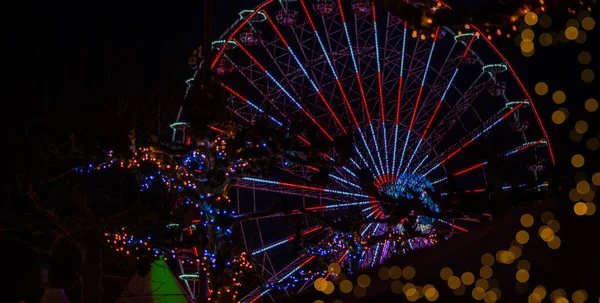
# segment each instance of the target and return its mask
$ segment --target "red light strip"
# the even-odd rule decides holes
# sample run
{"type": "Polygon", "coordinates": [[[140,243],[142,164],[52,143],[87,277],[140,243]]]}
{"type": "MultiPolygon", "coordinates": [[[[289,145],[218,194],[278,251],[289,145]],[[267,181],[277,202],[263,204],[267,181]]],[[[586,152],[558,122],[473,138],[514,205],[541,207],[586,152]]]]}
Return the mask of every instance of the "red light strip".
{"type": "MultiPolygon", "coordinates": [[[[338,126],[343,132],[345,135],[347,132],[346,130],[339,119],[329,104],[325,99],[321,92],[317,89],[317,94],[322,101],[323,102],[330,113],[334,118],[335,121],[338,126]]],[[[278,29],[275,24],[272,20],[268,15],[266,11],[263,11],[264,14],[267,20],[275,31],[283,44],[289,49],[287,50],[291,50],[290,46],[285,38],[278,29]]],[[[308,75],[306,75],[307,77],[308,79],[308,75]]]]}
{"type": "MultiPolygon", "coordinates": [[[[426,127],[422,134],[421,138],[424,139],[439,109],[444,99],[440,99],[435,109],[433,114],[430,118],[426,127]]],[[[467,45],[464,53],[463,53],[460,63],[465,58],[475,38],[474,34],[471,39],[467,45]]]]}
{"type": "MultiPolygon", "coordinates": [[[[420,85],[420,86],[416,102],[415,103],[413,114],[411,118],[411,121],[409,126],[409,130],[412,130],[416,116],[418,108],[422,94],[424,85],[420,85]]],[[[437,27],[433,42],[434,46],[436,42],[438,37],[440,27],[437,27]]],[[[429,66],[427,66],[424,73],[425,73],[423,77],[427,77],[426,76],[427,70],[429,66]]],[[[426,79],[424,78],[423,79],[422,83],[424,84],[426,79]]]]}
{"type": "Polygon", "coordinates": [[[551,160],[553,165],[555,164],[555,159],[553,151],[546,131],[543,125],[540,117],[530,95],[521,81],[516,74],[513,68],[508,61],[492,43],[480,29],[473,25],[471,25],[480,35],[496,53],[506,64],[511,73],[518,83],[522,90],[525,94],[528,99],[522,102],[529,100],[530,104],[535,116],[538,123],[542,131],[547,142],[548,149],[551,160]]]}
{"type": "MultiPolygon", "coordinates": [[[[313,122],[330,141],[334,141],[333,137],[321,126],[309,112],[302,107],[300,107],[300,110],[313,122]]],[[[267,73],[266,69],[257,61],[257,59],[252,56],[244,46],[240,43],[239,43],[239,47],[263,72],[267,73]]],[[[239,42],[236,39],[232,39],[237,43],[239,42]]]]}
{"type": "MultiPolygon", "coordinates": [[[[402,75],[403,71],[400,71],[399,83],[398,88],[397,104],[396,115],[396,119],[395,124],[398,125],[399,123],[400,112],[401,104],[402,87],[403,83],[403,77],[402,75]]],[[[404,31],[408,30],[407,29],[407,25],[405,21],[404,23],[404,31]]]]}
{"type": "MultiPolygon", "coordinates": [[[[223,47],[221,47],[221,48],[213,60],[211,64],[211,69],[213,69],[215,65],[218,60],[222,55],[225,50],[227,45],[233,38],[242,28],[247,22],[251,19],[261,10],[267,5],[274,1],[275,0],[267,0],[256,8],[252,13],[239,24],[238,25],[230,34],[226,40],[223,47]]],[[[208,51],[210,50],[206,50],[204,51],[208,51]]]]}
{"type": "Polygon", "coordinates": [[[453,176],[458,176],[473,170],[483,166],[486,164],[483,162],[478,164],[477,164],[470,167],[462,170],[453,174],[453,176]]]}
{"type": "MultiPolygon", "coordinates": [[[[470,144],[475,140],[471,139],[464,144],[458,149],[452,153],[443,160],[442,159],[441,164],[445,163],[447,161],[463,149],[470,144]]],[[[500,120],[502,120],[506,118],[507,116],[511,114],[519,108],[524,105],[525,101],[528,101],[526,100],[516,106],[504,115],[502,117],[500,120]]]]}
{"type": "Polygon", "coordinates": [[[213,126],[210,126],[208,127],[214,130],[219,132],[224,133],[224,131],[218,128],[213,126]]]}

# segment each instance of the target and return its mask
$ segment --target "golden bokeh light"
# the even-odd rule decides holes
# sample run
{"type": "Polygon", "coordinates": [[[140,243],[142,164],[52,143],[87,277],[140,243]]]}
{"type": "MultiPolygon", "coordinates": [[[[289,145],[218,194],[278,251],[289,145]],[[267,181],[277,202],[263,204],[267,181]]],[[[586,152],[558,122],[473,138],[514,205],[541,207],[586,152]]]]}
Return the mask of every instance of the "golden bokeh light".
{"type": "Polygon", "coordinates": [[[583,51],[579,54],[578,59],[579,63],[585,65],[590,63],[591,61],[591,54],[587,51],[583,51]]]}
{"type": "Polygon", "coordinates": [[[588,295],[586,291],[582,289],[583,290],[578,290],[573,293],[571,297],[572,302],[575,303],[581,303],[585,302],[588,298],[588,295]]]}
{"type": "Polygon", "coordinates": [[[574,27],[578,29],[579,29],[579,25],[580,25],[578,20],[573,18],[571,19],[570,19],[566,22],[566,26],[567,28],[570,27],[574,27]]]}
{"type": "Polygon", "coordinates": [[[493,254],[487,253],[483,255],[482,254],[481,261],[482,265],[488,266],[492,266],[494,263],[495,262],[493,254]]]}
{"type": "Polygon", "coordinates": [[[540,82],[536,84],[535,88],[535,92],[539,95],[543,95],[547,94],[548,90],[548,86],[547,84],[543,82],[540,82]]]}
{"type": "Polygon", "coordinates": [[[591,190],[586,193],[582,195],[583,200],[587,202],[590,202],[594,200],[595,194],[594,190],[591,190]]]}
{"type": "Polygon", "coordinates": [[[565,102],[566,100],[566,95],[563,91],[559,90],[555,92],[554,92],[552,96],[553,101],[557,104],[561,104],[565,102]]]}
{"type": "Polygon", "coordinates": [[[545,286],[539,285],[534,288],[533,293],[534,293],[538,294],[541,298],[542,301],[545,297],[546,297],[547,293],[545,286]]]}
{"type": "Polygon", "coordinates": [[[471,293],[473,298],[477,300],[482,300],[484,297],[485,293],[485,289],[484,289],[480,287],[474,287],[471,293]]]}
{"type": "Polygon", "coordinates": [[[534,223],[534,217],[530,214],[523,214],[520,219],[520,223],[525,227],[531,227],[534,223]]]}
{"type": "Polygon", "coordinates": [[[540,45],[545,46],[550,46],[553,42],[553,38],[551,34],[547,33],[542,33],[538,38],[540,45]]]}
{"type": "Polygon", "coordinates": [[[358,287],[354,287],[353,292],[355,296],[360,298],[366,296],[367,292],[367,289],[363,287],[357,286],[358,287]]]}
{"type": "Polygon", "coordinates": [[[600,186],[600,172],[597,172],[593,174],[592,179],[592,183],[595,185],[600,186]]]}
{"type": "Polygon", "coordinates": [[[321,289],[323,293],[328,295],[332,293],[335,289],[335,285],[330,281],[326,281],[326,282],[322,284],[326,285],[323,287],[322,285],[321,289]]]}
{"type": "Polygon", "coordinates": [[[592,202],[586,202],[587,212],[586,210],[586,215],[589,216],[593,216],[596,211],[596,205],[592,202]]]}
{"type": "Polygon", "coordinates": [[[546,224],[552,220],[554,220],[554,215],[553,213],[549,211],[542,212],[541,219],[544,224],[546,224]]]}
{"type": "Polygon", "coordinates": [[[522,230],[518,232],[516,236],[516,239],[519,244],[526,244],[529,240],[529,235],[526,231],[522,230]]]}
{"type": "Polygon", "coordinates": [[[326,281],[322,278],[319,278],[315,280],[313,286],[314,284],[315,289],[319,291],[322,291],[322,287],[323,289],[325,285],[324,281],[326,281]]]}
{"type": "Polygon", "coordinates": [[[516,274],[515,276],[517,281],[524,283],[528,281],[529,279],[529,273],[527,270],[523,269],[519,269],[516,274]]]}
{"type": "Polygon", "coordinates": [[[402,271],[402,275],[405,279],[410,280],[414,278],[416,274],[416,270],[411,266],[406,266],[402,271]]]}
{"type": "Polygon", "coordinates": [[[588,131],[588,125],[586,121],[581,120],[575,123],[575,129],[578,133],[583,134],[588,131]]]}
{"type": "Polygon", "coordinates": [[[573,40],[577,39],[578,35],[579,35],[579,31],[576,27],[572,26],[569,27],[568,26],[564,32],[564,36],[569,40],[573,40]]]}
{"type": "Polygon", "coordinates": [[[489,287],[489,281],[485,279],[481,278],[475,282],[475,286],[480,288],[484,291],[488,289],[489,287]]]}
{"type": "Polygon", "coordinates": [[[538,15],[534,12],[530,12],[525,15],[524,20],[526,24],[531,26],[535,25],[538,21],[538,15]]]}
{"type": "Polygon", "coordinates": [[[461,275],[461,282],[465,285],[469,285],[473,284],[475,280],[475,276],[470,272],[466,272],[461,275]]]}
{"type": "Polygon", "coordinates": [[[487,279],[491,278],[491,277],[493,274],[493,270],[491,267],[487,266],[484,266],[480,268],[479,274],[482,278],[487,279]]]}
{"type": "MultiPolygon", "coordinates": [[[[565,291],[564,290],[559,288],[559,289],[554,290],[550,295],[550,300],[555,302],[560,298],[565,298],[566,300],[566,295],[567,295],[565,291]]],[[[567,301],[568,303],[568,300],[567,301]]]]}
{"type": "Polygon", "coordinates": [[[457,289],[453,290],[454,295],[459,296],[461,296],[465,294],[466,292],[466,287],[463,285],[462,285],[457,289]]]}
{"type": "Polygon", "coordinates": [[[577,215],[581,216],[585,215],[587,211],[587,207],[586,203],[582,202],[579,202],[574,205],[574,211],[577,215]]]}
{"type": "Polygon", "coordinates": [[[581,78],[584,82],[588,83],[593,82],[595,78],[595,74],[593,70],[589,69],[584,69],[581,74],[581,78]]]}
{"type": "Polygon", "coordinates": [[[320,300],[316,300],[312,303],[324,303],[324,301],[320,300]]]}
{"type": "Polygon", "coordinates": [[[328,267],[328,272],[331,274],[338,275],[341,271],[341,266],[339,264],[335,263],[331,263],[328,267]]]}
{"type": "Polygon", "coordinates": [[[528,39],[523,39],[520,44],[520,47],[523,53],[529,53],[534,51],[534,44],[532,40],[528,39]]]}
{"type": "Polygon", "coordinates": [[[404,294],[405,294],[410,291],[410,290],[415,288],[415,285],[411,283],[408,283],[404,285],[402,290],[404,294]]]}
{"type": "Polygon", "coordinates": [[[546,15],[543,15],[539,17],[539,23],[542,28],[547,28],[551,26],[552,22],[552,20],[550,16],[546,15]]]}
{"type": "Polygon", "coordinates": [[[561,297],[557,299],[553,302],[556,303],[569,303],[568,299],[564,298],[565,297],[561,297]]]}
{"type": "Polygon", "coordinates": [[[547,226],[542,226],[539,231],[539,235],[542,239],[543,240],[547,242],[551,240],[554,236],[554,231],[547,226]]]}
{"type": "Polygon", "coordinates": [[[583,139],[583,135],[579,133],[574,129],[572,129],[569,134],[570,139],[575,142],[579,142],[583,139]]]}
{"type": "Polygon", "coordinates": [[[528,303],[540,303],[542,299],[541,298],[539,294],[535,293],[531,293],[528,297],[528,303]]]}
{"type": "Polygon", "coordinates": [[[511,246],[509,250],[513,255],[515,259],[519,258],[521,255],[521,248],[518,246],[511,246]]]}
{"type": "Polygon", "coordinates": [[[396,294],[401,294],[402,292],[403,286],[404,286],[402,282],[397,280],[392,282],[391,287],[392,292],[396,294]]]}
{"type": "Polygon", "coordinates": [[[586,32],[582,31],[579,31],[577,38],[575,40],[577,43],[582,44],[586,42],[587,40],[587,36],[586,32]]]}
{"type": "Polygon", "coordinates": [[[433,287],[431,287],[424,290],[424,294],[426,299],[431,302],[436,301],[439,297],[439,292],[433,287]]]}
{"type": "Polygon", "coordinates": [[[565,30],[562,30],[557,33],[557,39],[559,42],[563,42],[564,43],[569,42],[569,40],[565,35],[565,30]]]}
{"type": "Polygon", "coordinates": [[[386,267],[380,267],[378,271],[378,277],[382,280],[388,280],[390,277],[389,273],[389,269],[386,267]]]}
{"type": "Polygon", "coordinates": [[[583,28],[586,30],[590,31],[591,30],[595,27],[595,20],[591,17],[587,17],[583,19],[581,23],[583,28]]]}
{"type": "Polygon", "coordinates": [[[577,191],[582,194],[586,194],[591,189],[590,185],[587,181],[583,180],[581,181],[579,181],[576,186],[577,191]]]}
{"type": "Polygon", "coordinates": [[[560,237],[556,236],[555,236],[548,242],[548,246],[552,249],[556,249],[560,248],[561,244],[561,240],[560,237]]]}
{"type": "Polygon", "coordinates": [[[552,121],[556,124],[562,124],[566,120],[566,116],[563,111],[557,110],[552,115],[552,121]]]}
{"type": "Polygon", "coordinates": [[[580,200],[581,200],[582,196],[577,190],[578,189],[572,188],[569,193],[569,197],[571,201],[576,202],[580,200]]]}
{"type": "Polygon", "coordinates": [[[445,281],[447,281],[452,275],[453,277],[453,272],[451,268],[447,267],[440,269],[440,277],[445,281]]]}
{"type": "Polygon", "coordinates": [[[578,11],[577,16],[578,20],[581,20],[585,18],[586,17],[590,16],[589,12],[585,10],[583,10],[579,12],[578,11]]]}
{"type": "Polygon", "coordinates": [[[353,284],[352,282],[348,280],[345,280],[341,282],[339,286],[341,292],[344,293],[349,293],[351,292],[353,288],[353,284]]]}
{"type": "Polygon", "coordinates": [[[390,278],[395,280],[400,278],[402,275],[402,270],[400,267],[396,266],[393,266],[389,269],[388,273],[390,278]]]}
{"type": "Polygon", "coordinates": [[[357,279],[357,284],[361,287],[365,288],[369,286],[371,282],[371,280],[369,276],[365,274],[361,274],[357,279]]]}
{"type": "Polygon", "coordinates": [[[548,227],[550,227],[556,234],[560,229],[560,223],[556,220],[552,220],[547,223],[548,227]]]}
{"type": "Polygon", "coordinates": [[[599,138],[596,138],[592,137],[594,138],[590,138],[586,141],[586,145],[589,150],[593,151],[597,151],[600,147],[600,140],[597,139],[599,138]]]}
{"type": "Polygon", "coordinates": [[[531,266],[529,262],[526,260],[520,260],[517,264],[517,268],[519,269],[523,269],[529,271],[531,266]]]}
{"type": "Polygon", "coordinates": [[[530,29],[525,29],[521,34],[522,41],[523,40],[533,40],[535,37],[535,33],[530,29]]]}
{"type": "Polygon", "coordinates": [[[491,291],[487,291],[484,295],[484,302],[489,303],[493,303],[497,301],[498,299],[497,294],[494,292],[490,290],[491,291]]]}
{"type": "Polygon", "coordinates": [[[585,160],[583,156],[579,154],[575,154],[577,155],[572,156],[571,161],[571,163],[574,167],[579,168],[583,166],[585,162],[585,160]]]}
{"type": "Polygon", "coordinates": [[[586,110],[590,112],[595,112],[598,108],[598,104],[597,100],[596,100],[592,98],[586,100],[585,105],[586,110]]]}

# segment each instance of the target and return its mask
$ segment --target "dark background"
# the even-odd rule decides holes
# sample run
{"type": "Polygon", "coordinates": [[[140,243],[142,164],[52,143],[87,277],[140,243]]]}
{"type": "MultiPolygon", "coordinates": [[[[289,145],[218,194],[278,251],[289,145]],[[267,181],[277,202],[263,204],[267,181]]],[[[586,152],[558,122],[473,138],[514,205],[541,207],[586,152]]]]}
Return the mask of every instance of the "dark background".
{"type": "MultiPolygon", "coordinates": [[[[184,81],[192,75],[186,59],[203,41],[203,1],[130,1],[72,2],[51,0],[22,2],[4,13],[10,15],[9,38],[8,49],[15,52],[5,58],[7,65],[16,65],[16,71],[3,73],[12,80],[16,74],[16,85],[9,87],[15,91],[14,96],[4,101],[5,106],[2,110],[8,138],[5,172],[10,180],[16,172],[27,170],[31,164],[26,159],[35,156],[38,151],[19,148],[20,143],[44,140],[65,140],[72,132],[84,137],[109,134],[122,129],[129,123],[127,117],[117,117],[116,108],[120,100],[132,99],[169,104],[174,109],[182,98],[185,88],[184,81]]],[[[597,89],[598,75],[593,83],[583,83],[579,75],[585,67],[578,63],[577,56],[583,49],[592,53],[592,66],[597,60],[597,28],[588,33],[587,43],[581,44],[571,42],[545,47],[536,45],[536,54],[529,58],[523,56],[512,40],[493,40],[512,64],[535,100],[556,152],[557,164],[561,173],[571,179],[575,171],[570,164],[570,157],[576,153],[582,153],[588,161],[582,170],[592,173],[599,170],[596,157],[584,145],[589,136],[600,136],[598,125],[598,113],[587,113],[582,105],[590,96],[600,100],[597,89]],[[569,138],[569,133],[578,119],[589,122],[589,130],[580,143],[574,143],[569,138]],[[571,114],[563,125],[554,125],[550,118],[552,112],[562,106],[567,107],[571,114]],[[533,89],[535,84],[541,81],[548,83],[551,92],[543,97],[536,96],[533,89]],[[560,89],[568,95],[564,105],[553,104],[550,93],[560,89]]],[[[0,301],[13,302],[38,286],[29,282],[37,275],[34,264],[41,261],[27,248],[11,242],[3,242],[2,247],[5,276],[11,280],[7,285],[11,290],[8,297],[0,301]]],[[[579,244],[566,252],[597,258],[598,234],[593,225],[598,223],[598,213],[592,217],[577,217],[572,214],[572,203],[568,200],[553,206],[564,215],[563,226],[571,226],[570,240],[579,244]]],[[[217,0],[216,10],[215,37],[233,22],[241,9],[255,6],[259,0],[217,0]]],[[[576,280],[599,281],[597,261],[594,268],[577,263],[548,274],[559,276],[578,265],[591,271],[590,276],[583,270],[574,276],[568,274],[565,281],[576,287],[576,280]]],[[[563,30],[568,16],[553,16],[553,31],[563,30]]],[[[559,263],[572,259],[572,255],[562,252],[550,261],[559,263]]],[[[505,245],[487,241],[492,250],[505,245]]],[[[540,253],[547,251],[547,247],[539,246],[540,253]]],[[[67,266],[71,260],[62,260],[67,266]]]]}

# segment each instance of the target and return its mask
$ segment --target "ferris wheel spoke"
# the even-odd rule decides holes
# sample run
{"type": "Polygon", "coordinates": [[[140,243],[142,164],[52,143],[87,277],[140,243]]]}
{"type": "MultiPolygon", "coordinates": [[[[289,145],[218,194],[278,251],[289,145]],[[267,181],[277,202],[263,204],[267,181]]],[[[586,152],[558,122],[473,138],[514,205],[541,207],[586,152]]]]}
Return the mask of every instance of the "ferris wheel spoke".
{"type": "MultiPolygon", "coordinates": [[[[430,66],[432,56],[434,52],[440,29],[438,26],[436,30],[425,68],[419,88],[409,126],[407,133],[407,138],[405,142],[405,146],[409,142],[408,138],[410,137],[419,108],[420,102],[425,84],[427,78],[427,74],[430,66]]],[[[409,167],[416,152],[416,149],[412,154],[408,161],[406,165],[407,169],[409,167]]],[[[399,175],[401,168],[401,164],[398,169],[397,175],[399,175]]],[[[420,146],[421,141],[420,140],[416,148],[417,150],[420,146]]]]}
{"type": "MultiPolygon", "coordinates": [[[[471,38],[466,46],[465,50],[459,58],[459,61],[454,69],[452,75],[448,81],[439,100],[436,105],[432,115],[430,117],[424,129],[423,130],[414,152],[412,153],[411,158],[415,156],[418,152],[421,145],[425,139],[427,133],[430,128],[435,117],[438,112],[440,107],[445,100],[447,92],[451,87],[458,72],[461,64],[464,59],[467,55],[473,42],[477,36],[473,33],[471,38]]],[[[444,67],[449,60],[449,58],[447,57],[442,68],[442,71],[438,76],[439,77],[443,71],[444,67]]],[[[438,91],[437,86],[434,84],[432,89],[430,93],[438,91]]],[[[428,155],[425,155],[415,170],[423,163],[428,155]]],[[[405,172],[409,169],[411,160],[406,167],[405,172]]],[[[456,43],[456,38],[452,48],[453,50],[456,43]]],[[[433,98],[435,98],[438,96],[435,92],[433,98]]],[[[453,52],[451,50],[448,56],[453,52]]],[[[448,66],[452,67],[452,63],[448,66]]],[[[476,80],[474,83],[478,82],[476,80]]]]}
{"type": "MultiPolygon", "coordinates": [[[[233,95],[239,99],[246,103],[255,110],[261,114],[265,113],[265,111],[261,108],[250,101],[232,89],[232,88],[221,82],[220,85],[233,95]]],[[[268,115],[268,118],[275,123],[280,126],[283,126],[282,122],[281,122],[275,118],[271,115],[268,115]]]]}
{"type": "Polygon", "coordinates": [[[384,98],[383,94],[382,71],[380,53],[377,26],[376,11],[373,2],[371,7],[373,18],[373,26],[374,32],[373,34],[375,42],[375,50],[377,65],[377,83],[379,99],[380,108],[381,112],[380,111],[381,126],[383,134],[382,135],[385,159],[385,170],[386,174],[391,174],[389,163],[388,151],[387,146],[387,131],[384,98]]]}
{"type": "Polygon", "coordinates": [[[392,163],[392,169],[396,170],[395,169],[397,151],[397,147],[399,127],[400,120],[401,104],[401,98],[403,89],[403,75],[405,55],[406,44],[406,40],[407,24],[404,22],[404,26],[402,42],[402,49],[400,69],[398,81],[398,89],[396,109],[395,123],[393,144],[392,163]]]}
{"type": "Polygon", "coordinates": [[[272,27],[281,41],[287,49],[292,57],[307,79],[318,96],[334,119],[337,125],[345,135],[346,131],[340,120],[333,110],[329,103],[325,98],[318,87],[308,73],[304,66],[295,54],[285,38],[281,33],[275,24],[265,11],[264,13],[268,22],[272,27]]]}
{"type": "Polygon", "coordinates": [[[250,177],[244,177],[235,185],[237,186],[249,188],[260,188],[259,185],[263,185],[262,190],[285,193],[283,194],[304,195],[314,197],[319,197],[336,201],[342,198],[339,196],[358,198],[362,198],[373,199],[373,197],[358,193],[325,188],[316,187],[296,184],[282,182],[250,177]]]}
{"type": "MultiPolygon", "coordinates": [[[[375,162],[375,169],[380,175],[383,170],[383,164],[381,158],[379,147],[376,136],[375,135],[372,121],[365,94],[360,75],[360,70],[359,70],[356,58],[347,25],[343,10],[341,3],[341,0],[337,0],[338,4],[338,8],[345,34],[348,45],[348,49],[350,53],[355,74],[356,80],[360,93],[362,99],[364,112],[366,116],[369,127],[375,147],[376,154],[379,161],[379,169],[375,162]]],[[[365,141],[365,148],[368,149],[368,145],[365,141]]]]}
{"type": "Polygon", "coordinates": [[[293,209],[288,211],[270,210],[265,211],[261,212],[238,215],[234,217],[237,220],[242,221],[258,219],[259,220],[277,217],[284,217],[286,216],[301,215],[305,213],[302,211],[323,212],[330,212],[344,210],[354,207],[357,207],[367,205],[375,206],[378,202],[374,200],[369,201],[364,201],[344,203],[309,207],[305,207],[301,209],[293,209]]]}
{"type": "Polygon", "coordinates": [[[258,66],[279,88],[296,106],[299,110],[303,112],[321,131],[330,141],[333,141],[333,137],[320,125],[309,111],[305,108],[284,88],[282,84],[275,79],[258,61],[257,59],[253,57],[243,45],[235,40],[232,40],[239,44],[240,49],[254,62],[254,64],[258,66]]]}
{"type": "Polygon", "coordinates": [[[471,132],[469,135],[462,139],[455,145],[445,151],[441,155],[442,160],[438,161],[433,167],[429,168],[424,175],[425,176],[438,167],[453,157],[473,142],[482,135],[486,133],[510,115],[519,108],[525,104],[525,101],[524,101],[506,113],[502,115],[506,108],[503,109],[495,115],[490,119],[485,122],[481,127],[471,132]]]}
{"type": "MultiPolygon", "coordinates": [[[[502,154],[503,157],[507,157],[536,146],[545,145],[547,141],[544,139],[535,141],[527,142],[518,147],[512,149],[502,154]]],[[[473,165],[463,169],[461,169],[452,174],[453,177],[459,176],[472,171],[476,169],[481,168],[489,163],[485,161],[473,165]]],[[[447,177],[444,177],[432,182],[432,185],[434,185],[447,180],[447,177]]]]}

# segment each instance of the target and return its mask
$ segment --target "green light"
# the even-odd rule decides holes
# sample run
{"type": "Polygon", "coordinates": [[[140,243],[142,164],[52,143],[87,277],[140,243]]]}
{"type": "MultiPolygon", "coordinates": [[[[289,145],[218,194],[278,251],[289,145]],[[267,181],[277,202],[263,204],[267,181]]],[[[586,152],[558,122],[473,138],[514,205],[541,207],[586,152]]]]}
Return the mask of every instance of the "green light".
{"type": "Polygon", "coordinates": [[[475,33],[471,32],[470,33],[466,33],[460,34],[454,36],[455,41],[458,41],[460,39],[469,37],[467,38],[471,39],[472,36],[475,36],[475,40],[477,40],[479,39],[479,35],[475,35],[475,33]]]}
{"type": "Polygon", "coordinates": [[[190,124],[186,122],[174,122],[176,123],[172,123],[170,126],[171,129],[176,130],[177,128],[175,127],[182,126],[187,126],[190,124]]]}
{"type": "MultiPolygon", "coordinates": [[[[261,22],[266,21],[267,17],[266,16],[262,11],[258,11],[257,14],[254,15],[251,21],[254,22],[261,22]]],[[[255,10],[243,10],[238,13],[238,14],[240,17],[240,19],[244,19],[251,15],[254,11],[255,10]]]]}
{"type": "Polygon", "coordinates": [[[156,260],[151,265],[150,273],[146,277],[133,276],[123,292],[116,301],[116,303],[138,302],[159,303],[192,303],[186,293],[181,287],[176,278],[164,260],[156,260]]]}
{"type": "Polygon", "coordinates": [[[522,103],[526,104],[524,105],[529,105],[529,101],[511,101],[506,103],[506,107],[513,108],[515,106],[517,106],[521,104],[522,103]]]}
{"type": "Polygon", "coordinates": [[[214,50],[218,50],[219,49],[226,43],[227,43],[227,45],[226,49],[233,49],[237,48],[238,44],[234,41],[230,40],[231,41],[223,40],[216,40],[211,43],[211,45],[214,50]]]}
{"type": "Polygon", "coordinates": [[[495,73],[503,72],[509,69],[507,67],[505,64],[490,64],[483,66],[483,68],[482,68],[484,72],[495,73]]]}

